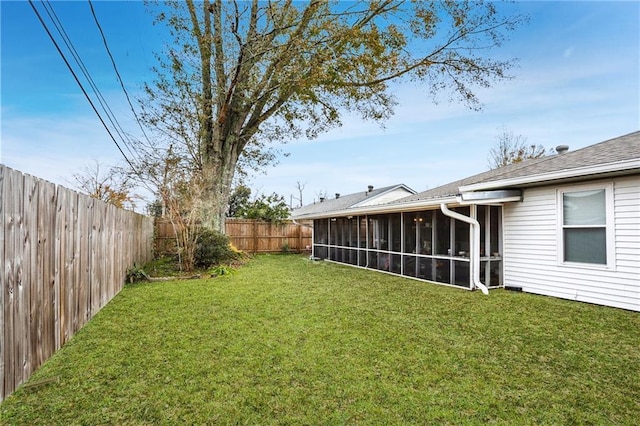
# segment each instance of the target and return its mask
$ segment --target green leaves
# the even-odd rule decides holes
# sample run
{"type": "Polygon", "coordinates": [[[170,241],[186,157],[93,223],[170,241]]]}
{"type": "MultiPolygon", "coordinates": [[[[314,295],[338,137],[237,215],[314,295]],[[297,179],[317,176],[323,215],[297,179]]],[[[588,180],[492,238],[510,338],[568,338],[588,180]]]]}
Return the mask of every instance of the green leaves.
{"type": "Polygon", "coordinates": [[[267,196],[263,194],[251,202],[250,198],[251,190],[247,187],[243,185],[239,185],[231,195],[228,212],[230,217],[262,220],[270,222],[280,222],[289,218],[290,210],[283,196],[273,193],[267,196]]]}
{"type": "MultiPolygon", "coordinates": [[[[217,137],[234,132],[241,149],[253,137],[265,137],[285,141],[305,129],[317,129],[308,134],[314,136],[340,122],[340,115],[346,109],[359,111],[365,119],[385,120],[393,111],[392,96],[384,82],[413,76],[437,91],[444,89],[459,93],[461,99],[472,107],[478,103],[471,87],[476,84],[485,85],[505,77],[510,62],[490,60],[489,49],[497,46],[525,17],[497,14],[494,4],[452,1],[446,2],[359,1],[346,4],[338,2],[312,2],[304,4],[291,2],[230,2],[202,8],[190,4],[189,13],[178,5],[168,22],[183,46],[184,61],[194,66],[187,71],[199,76],[191,81],[199,86],[203,76],[214,86],[214,93],[223,94],[212,99],[210,120],[218,122],[217,137]],[[201,54],[209,54],[210,75],[202,74],[205,70],[197,65],[201,54]],[[483,58],[475,53],[481,45],[483,58]],[[213,37],[203,37],[208,31],[213,37]],[[229,114],[237,115],[236,121],[229,114]]],[[[189,80],[186,68],[174,63],[171,69],[176,80],[189,80]]]]}
{"type": "MultiPolygon", "coordinates": [[[[142,103],[144,122],[157,132],[145,162],[158,163],[158,155],[169,143],[193,177],[201,170],[208,175],[200,192],[204,196],[201,223],[222,230],[223,218],[235,172],[247,173],[247,169],[259,170],[275,162],[274,143],[283,143],[305,136],[310,139],[342,124],[342,114],[356,112],[364,119],[382,123],[393,114],[396,101],[388,83],[395,81],[416,81],[435,97],[444,91],[472,108],[481,108],[475,90],[506,78],[513,61],[492,59],[493,51],[526,18],[498,12],[493,2],[457,1],[436,2],[391,0],[371,1],[251,2],[215,0],[201,3],[189,0],[185,2],[169,2],[168,7],[157,8],[159,22],[168,25],[174,40],[158,58],[156,81],[145,86],[147,98],[142,103]]],[[[274,194],[258,199],[246,215],[274,219],[285,215],[284,203],[274,194]]]]}

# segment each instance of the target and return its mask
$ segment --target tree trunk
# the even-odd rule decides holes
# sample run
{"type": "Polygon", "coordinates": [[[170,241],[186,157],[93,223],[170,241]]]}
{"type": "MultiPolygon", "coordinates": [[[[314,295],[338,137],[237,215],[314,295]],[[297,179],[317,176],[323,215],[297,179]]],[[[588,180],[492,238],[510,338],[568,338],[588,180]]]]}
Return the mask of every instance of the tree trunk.
{"type": "Polygon", "coordinates": [[[150,105],[158,105],[159,115],[151,108],[148,120],[152,125],[186,143],[194,179],[195,201],[193,207],[202,226],[224,233],[226,213],[235,169],[239,156],[251,141],[259,142],[244,154],[261,166],[262,142],[281,141],[297,137],[305,129],[310,138],[341,123],[340,115],[354,109],[364,118],[382,122],[393,112],[394,100],[387,83],[404,77],[427,83],[434,93],[449,86],[470,106],[478,106],[471,86],[488,87],[492,79],[503,79],[510,62],[483,58],[479,45],[487,49],[501,45],[503,32],[510,31],[524,19],[520,16],[502,17],[491,2],[485,5],[474,2],[407,2],[390,0],[362,3],[345,8],[330,2],[315,0],[302,5],[291,2],[239,2],[185,0],[187,13],[183,15],[182,2],[170,2],[177,8],[175,14],[160,13],[159,19],[167,21],[177,41],[167,60],[161,59],[162,70],[156,83],[156,93],[150,92],[150,105]],[[424,49],[413,52],[413,41],[424,43],[424,49]],[[406,22],[405,28],[387,24],[393,21],[406,22]]]}
{"type": "Polygon", "coordinates": [[[225,232],[225,222],[228,203],[232,185],[235,167],[237,162],[237,159],[218,160],[204,165],[205,169],[205,189],[202,202],[203,208],[202,223],[204,227],[209,228],[224,234],[225,232]]]}

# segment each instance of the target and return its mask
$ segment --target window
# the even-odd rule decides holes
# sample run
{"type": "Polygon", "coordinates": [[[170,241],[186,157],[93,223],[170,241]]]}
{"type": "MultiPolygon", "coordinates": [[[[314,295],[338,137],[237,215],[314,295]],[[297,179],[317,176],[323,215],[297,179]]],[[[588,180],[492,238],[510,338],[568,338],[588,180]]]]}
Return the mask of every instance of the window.
{"type": "Polygon", "coordinates": [[[612,203],[608,202],[611,192],[610,186],[603,186],[595,187],[588,187],[569,189],[559,191],[559,207],[561,207],[561,262],[579,263],[595,265],[611,265],[611,256],[607,250],[612,245],[607,242],[611,233],[609,224],[611,220],[611,214],[608,210],[612,203]]]}

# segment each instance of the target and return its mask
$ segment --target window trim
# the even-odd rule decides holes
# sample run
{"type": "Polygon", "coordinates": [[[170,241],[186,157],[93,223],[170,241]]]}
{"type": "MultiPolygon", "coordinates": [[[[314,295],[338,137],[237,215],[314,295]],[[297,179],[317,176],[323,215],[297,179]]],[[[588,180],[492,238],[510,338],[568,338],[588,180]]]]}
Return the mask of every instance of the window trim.
{"type": "Polygon", "coordinates": [[[615,270],[615,248],[614,209],[613,182],[603,182],[597,183],[565,186],[557,188],[556,193],[557,229],[556,228],[557,244],[557,263],[561,266],[603,270],[615,270]],[[605,190],[605,210],[606,218],[605,220],[606,264],[589,263],[565,261],[564,258],[564,205],[564,194],[575,192],[588,191],[591,190],[605,190]]]}

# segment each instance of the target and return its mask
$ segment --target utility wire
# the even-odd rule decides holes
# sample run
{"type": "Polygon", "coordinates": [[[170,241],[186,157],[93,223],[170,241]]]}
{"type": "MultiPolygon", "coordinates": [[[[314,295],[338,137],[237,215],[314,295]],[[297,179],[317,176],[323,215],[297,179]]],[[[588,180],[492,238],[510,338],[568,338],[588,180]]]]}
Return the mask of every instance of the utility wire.
{"type": "Polygon", "coordinates": [[[129,96],[117,67],[113,56],[108,45],[105,35],[97,17],[94,8],[92,0],[88,0],[92,15],[98,28],[104,44],[106,50],[110,59],[115,72],[121,87],[125,95],[131,110],[138,125],[144,136],[146,140],[150,143],[150,141],[141,123],[129,96]]]}
{"type": "Polygon", "coordinates": [[[29,3],[52,42],[60,55],[89,103],[101,122],[103,126],[120,152],[134,172],[138,175],[140,175],[139,173],[124,152],[108,127],[85,89],[55,39],[49,30],[46,24],[34,4],[32,0],[29,0],[29,3]]]}
{"type": "Polygon", "coordinates": [[[98,88],[68,35],[49,1],[46,2],[42,1],[42,4],[65,44],[75,60],[83,74],[89,83],[94,93],[112,126],[122,142],[132,156],[136,158],[136,155],[127,143],[126,133],[118,121],[103,95],[98,88]]]}

